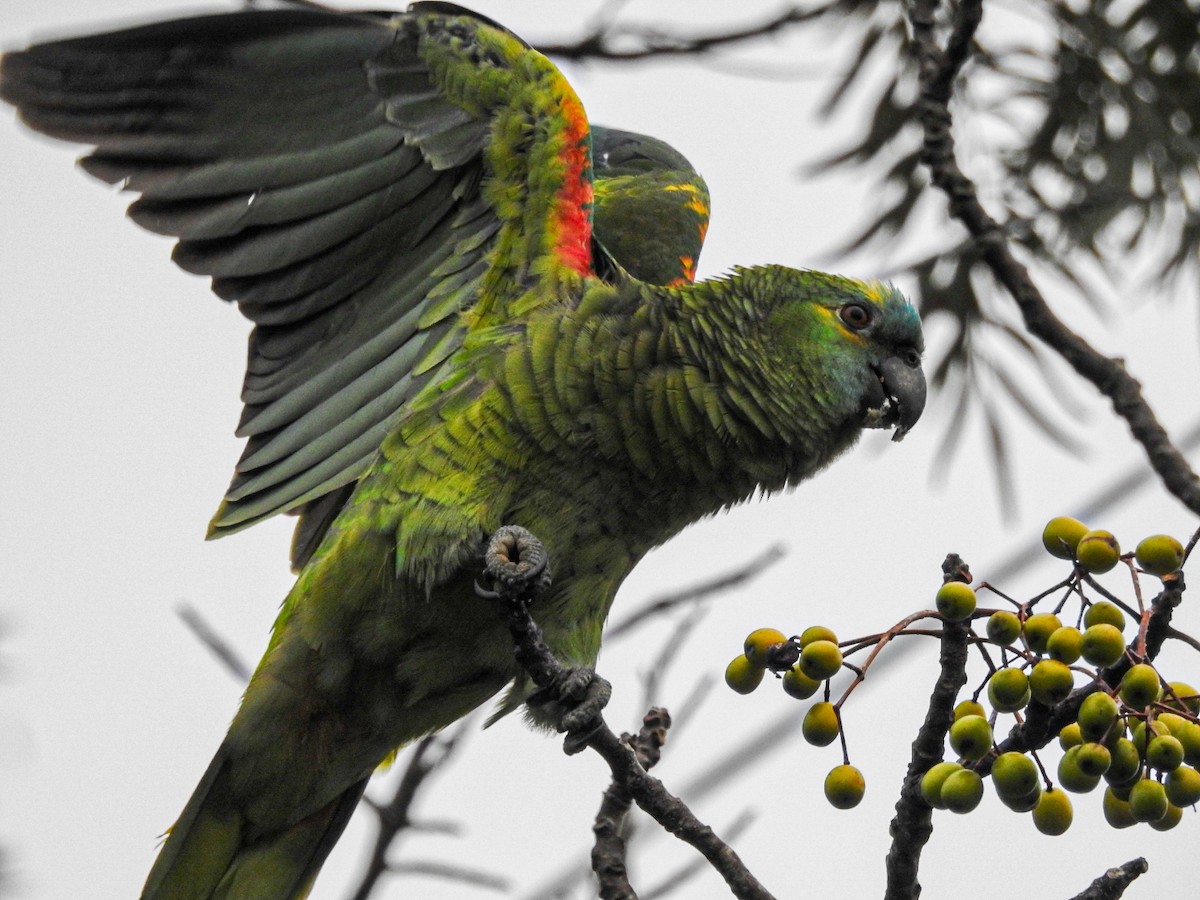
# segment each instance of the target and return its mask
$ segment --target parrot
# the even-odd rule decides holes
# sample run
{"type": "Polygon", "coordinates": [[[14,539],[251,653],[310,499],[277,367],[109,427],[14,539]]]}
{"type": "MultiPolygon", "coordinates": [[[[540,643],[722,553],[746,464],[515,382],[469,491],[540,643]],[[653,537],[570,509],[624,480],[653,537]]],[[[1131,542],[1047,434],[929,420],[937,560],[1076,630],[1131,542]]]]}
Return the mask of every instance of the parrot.
{"type": "MultiPolygon", "coordinates": [[[[297,517],[291,560],[297,574],[224,740],[165,840],[145,883],[142,898],[286,898],[306,896],[372,776],[400,747],[443,728],[505,691],[498,712],[518,710],[533,691],[494,602],[475,590],[487,536],[510,522],[537,534],[553,560],[554,580],[531,609],[556,657],[579,672],[592,673],[613,595],[639,560],[692,522],[807,480],[852,446],[866,428],[891,429],[898,440],[916,425],[926,401],[921,323],[915,307],[891,285],[779,265],[738,268],[714,280],[694,280],[709,215],[709,192],[686,158],[660,140],[590,124],[579,98],[557,66],[503,26],[448,2],[422,2],[398,12],[345,12],[302,4],[197,16],[35,45],[0,58],[0,95],[33,131],[93,147],[80,164],[89,174],[139,195],[127,212],[139,226],[177,239],[172,258],[183,270],[212,277],[212,290],[252,321],[238,432],[247,442],[208,532],[221,537],[283,512],[297,517]]],[[[536,725],[559,726],[562,709],[529,708],[536,725]]]]}

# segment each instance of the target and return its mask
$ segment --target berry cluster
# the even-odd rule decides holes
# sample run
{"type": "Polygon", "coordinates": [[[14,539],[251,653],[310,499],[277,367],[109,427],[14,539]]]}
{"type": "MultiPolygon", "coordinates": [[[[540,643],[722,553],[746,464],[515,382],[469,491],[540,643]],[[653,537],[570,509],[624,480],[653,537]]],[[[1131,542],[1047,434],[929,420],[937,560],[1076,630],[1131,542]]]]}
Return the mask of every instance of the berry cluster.
{"type": "MultiPolygon", "coordinates": [[[[824,747],[841,736],[841,707],[885,644],[900,635],[932,633],[912,626],[922,618],[939,618],[967,629],[968,638],[988,669],[971,696],[957,705],[946,737],[956,759],[939,762],[926,772],[920,784],[922,798],[932,807],[965,814],[979,806],[989,776],[999,800],[1015,811],[1031,812],[1036,827],[1045,834],[1063,834],[1074,816],[1067,792],[1084,793],[1105,783],[1103,814],[1113,828],[1145,823],[1164,831],[1179,823],[1183,809],[1200,801],[1200,693],[1184,682],[1164,680],[1146,646],[1150,611],[1142,601],[1137,575],[1149,574],[1183,588],[1179,570],[1187,555],[1179,540],[1160,534],[1142,540],[1133,554],[1122,555],[1115,536],[1061,516],[1046,524],[1042,542],[1050,554],[1074,564],[1069,578],[1022,604],[988,585],[980,586],[1011,604],[1011,608],[980,609],[975,589],[962,580],[948,580],[935,594],[935,610],[915,614],[881,635],[841,643],[830,629],[816,625],[791,638],[776,629],[760,628],[747,636],[743,651],[725,670],[726,683],[740,694],[755,690],[769,670],[779,678],[785,693],[808,700],[825,684],[824,696],[805,713],[801,732],[809,743],[824,747]],[[1038,754],[1054,732],[1033,748],[1004,740],[999,748],[993,733],[1000,715],[1012,715],[1019,725],[1029,715],[1071,722],[1058,735],[1063,754],[1052,779],[1038,754]],[[1092,577],[1113,570],[1121,561],[1128,563],[1137,595],[1136,608],[1103,588],[1092,577]],[[858,675],[837,703],[830,701],[829,679],[844,666],[858,675]],[[861,668],[843,658],[873,647],[861,668]],[[1126,634],[1127,618],[1135,620],[1135,630],[1126,634]]],[[[833,806],[845,809],[857,805],[865,790],[864,777],[850,764],[843,736],[843,762],[826,777],[825,795],[833,806]]]]}

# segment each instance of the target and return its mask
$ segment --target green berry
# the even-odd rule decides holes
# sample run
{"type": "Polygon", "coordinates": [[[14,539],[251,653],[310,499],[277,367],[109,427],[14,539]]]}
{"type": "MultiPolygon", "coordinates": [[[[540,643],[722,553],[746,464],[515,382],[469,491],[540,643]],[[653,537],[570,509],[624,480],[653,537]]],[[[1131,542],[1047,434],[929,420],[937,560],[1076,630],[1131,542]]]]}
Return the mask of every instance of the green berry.
{"type": "Polygon", "coordinates": [[[853,766],[844,764],[836,767],[829,772],[824,783],[824,793],[829,803],[837,809],[850,809],[858,805],[862,799],[865,792],[865,780],[861,772],[853,766]]]}
{"type": "Polygon", "coordinates": [[[1090,664],[1100,667],[1111,666],[1121,659],[1125,651],[1125,640],[1121,632],[1116,626],[1106,623],[1099,623],[1090,626],[1083,632],[1080,647],[1082,657],[1090,664]]]}
{"type": "Polygon", "coordinates": [[[1153,535],[1142,540],[1135,549],[1135,558],[1139,566],[1148,573],[1161,577],[1177,571],[1183,563],[1184,549],[1181,543],[1173,537],[1166,535],[1153,535]]]}
{"type": "Polygon", "coordinates": [[[1135,784],[1130,791],[1129,800],[1130,809],[1135,819],[1140,822],[1155,822],[1162,818],[1167,812],[1168,803],[1164,786],[1160,783],[1151,779],[1142,779],[1135,784]]]}
{"type": "Polygon", "coordinates": [[[1168,683],[1170,693],[1162,699],[1168,706],[1189,713],[1194,716],[1200,715],[1200,694],[1188,684],[1180,681],[1173,681],[1168,683]]]}
{"type": "Polygon", "coordinates": [[[980,804],[984,791],[983,779],[973,770],[964,768],[949,775],[942,784],[940,796],[945,808],[955,813],[964,814],[972,811],[980,804]]]}
{"type": "Polygon", "coordinates": [[[962,765],[955,761],[944,761],[936,764],[929,769],[922,778],[921,785],[922,798],[932,807],[936,809],[946,809],[945,805],[941,798],[941,789],[946,779],[952,774],[963,769],[962,765]]]}
{"type": "Polygon", "coordinates": [[[1029,616],[1024,624],[1025,639],[1031,651],[1037,654],[1042,654],[1046,652],[1050,636],[1063,625],[1057,615],[1052,613],[1040,613],[1029,616]]]}
{"type": "Polygon", "coordinates": [[[821,640],[829,641],[837,645],[838,641],[836,634],[831,629],[818,625],[807,627],[802,633],[798,640],[798,644],[802,649],[811,643],[821,640]]]}
{"type": "Polygon", "coordinates": [[[831,677],[839,671],[842,664],[843,656],[836,643],[825,640],[818,640],[810,643],[802,648],[798,665],[808,677],[817,681],[822,681],[831,677]]]}
{"type": "Polygon", "coordinates": [[[1076,560],[1084,570],[1092,574],[1102,574],[1111,570],[1117,565],[1121,554],[1118,542],[1110,532],[1102,530],[1093,530],[1084,535],[1080,540],[1076,550],[1076,560]]]}
{"type": "Polygon", "coordinates": [[[1043,545],[1050,554],[1058,558],[1069,560],[1074,559],[1077,546],[1082,538],[1088,531],[1088,527],[1076,519],[1064,516],[1051,519],[1044,528],[1042,537],[1043,545]]]}
{"type": "Polygon", "coordinates": [[[1022,670],[1010,667],[999,670],[993,674],[989,680],[987,691],[990,704],[999,712],[1013,712],[1023,708],[1030,698],[1030,690],[1027,676],[1022,670]]]}
{"type": "Polygon", "coordinates": [[[808,710],[802,722],[802,734],[807,742],[816,746],[825,746],[833,742],[839,734],[839,725],[836,711],[832,703],[823,701],[815,704],[808,710]]]}
{"type": "Polygon", "coordinates": [[[1133,815],[1127,800],[1119,798],[1113,791],[1111,787],[1105,790],[1103,801],[1103,813],[1106,820],[1111,827],[1118,829],[1126,828],[1137,824],[1137,820],[1133,815]]]}
{"type": "Polygon", "coordinates": [[[732,660],[728,665],[725,671],[725,681],[730,688],[741,694],[748,694],[755,690],[763,680],[764,669],[753,665],[743,653],[732,660]]]}
{"type": "Polygon", "coordinates": [[[943,584],[937,592],[935,600],[937,610],[946,619],[950,621],[960,621],[969,618],[976,609],[976,597],[975,592],[969,585],[959,581],[951,581],[943,584]]]}
{"type": "Polygon", "coordinates": [[[807,699],[815,694],[821,685],[820,681],[811,678],[803,672],[797,663],[784,672],[782,679],[782,687],[787,694],[798,699],[807,699]]]}
{"type": "Polygon", "coordinates": [[[1070,693],[1074,685],[1074,676],[1068,665],[1055,659],[1043,659],[1034,666],[1029,676],[1029,687],[1033,697],[1047,706],[1051,706],[1065,699],[1070,693]]]}
{"type": "Polygon", "coordinates": [[[1125,615],[1119,607],[1108,601],[1098,601],[1089,606],[1084,615],[1083,623],[1086,628],[1099,624],[1108,624],[1113,626],[1122,631],[1125,626],[1125,615]]]}
{"type": "Polygon", "coordinates": [[[1083,747],[1090,746],[1086,744],[1068,749],[1060,759],[1057,768],[1058,781],[1063,789],[1076,793],[1088,793],[1099,784],[1100,776],[1085,773],[1079,765],[1079,757],[1083,747]]]}
{"type": "Polygon", "coordinates": [[[1191,807],[1200,801],[1200,772],[1189,766],[1181,766],[1168,773],[1164,785],[1167,798],[1171,804],[1181,807],[1191,807]]]}
{"type": "Polygon", "coordinates": [[[985,628],[988,640],[1001,646],[1010,646],[1021,634],[1021,621],[1015,613],[1007,610],[999,610],[988,617],[985,628]]]}
{"type": "Polygon", "coordinates": [[[1148,743],[1145,756],[1148,766],[1161,772],[1168,773],[1180,767],[1183,762],[1184,753],[1183,746],[1179,739],[1168,734],[1154,737],[1148,743]]]}
{"type": "Polygon", "coordinates": [[[1035,826],[1041,833],[1052,836],[1062,835],[1070,827],[1073,817],[1073,809],[1069,798],[1062,790],[1055,788],[1043,792],[1037,805],[1032,812],[1032,816],[1035,826]]]}
{"type": "Polygon", "coordinates": [[[1161,694],[1161,684],[1158,672],[1151,664],[1141,663],[1130,667],[1121,681],[1119,692],[1122,702],[1131,709],[1141,711],[1157,700],[1161,694]]]}
{"type": "Polygon", "coordinates": [[[1082,635],[1079,630],[1071,626],[1063,626],[1052,633],[1048,639],[1047,652],[1050,658],[1060,661],[1068,665],[1075,663],[1081,655],[1082,641],[1082,635]]]}
{"type": "Polygon", "coordinates": [[[787,641],[787,637],[782,632],[772,628],[760,628],[750,633],[744,641],[744,654],[753,666],[765,669],[768,663],[770,650],[776,645],[787,641]]]}
{"type": "Polygon", "coordinates": [[[985,718],[973,714],[954,721],[949,730],[949,743],[958,755],[970,761],[981,759],[991,750],[993,744],[991,726],[985,718]]]}
{"type": "Polygon", "coordinates": [[[975,715],[986,718],[987,714],[983,706],[975,700],[963,700],[955,706],[953,713],[954,721],[969,715],[975,715]]]}
{"type": "Polygon", "coordinates": [[[1101,741],[1117,719],[1118,707],[1114,699],[1102,690],[1086,696],[1080,707],[1078,721],[1082,738],[1086,741],[1101,741]]]}
{"type": "Polygon", "coordinates": [[[1036,763],[1029,757],[1022,753],[1014,751],[1009,751],[998,756],[993,764],[991,775],[997,795],[1003,800],[1025,798],[1040,787],[1040,778],[1036,763]]]}

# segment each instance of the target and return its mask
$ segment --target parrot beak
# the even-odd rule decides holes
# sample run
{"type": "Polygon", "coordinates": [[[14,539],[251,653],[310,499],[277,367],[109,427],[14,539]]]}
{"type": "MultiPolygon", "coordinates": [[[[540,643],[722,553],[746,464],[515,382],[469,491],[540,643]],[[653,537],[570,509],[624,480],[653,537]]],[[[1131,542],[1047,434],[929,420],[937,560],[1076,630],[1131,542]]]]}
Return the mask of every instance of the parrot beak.
{"type": "Polygon", "coordinates": [[[864,427],[880,428],[896,426],[892,441],[900,441],[918,421],[924,409],[927,393],[925,377],[919,364],[914,366],[899,357],[890,357],[873,369],[878,380],[865,399],[864,427]]]}

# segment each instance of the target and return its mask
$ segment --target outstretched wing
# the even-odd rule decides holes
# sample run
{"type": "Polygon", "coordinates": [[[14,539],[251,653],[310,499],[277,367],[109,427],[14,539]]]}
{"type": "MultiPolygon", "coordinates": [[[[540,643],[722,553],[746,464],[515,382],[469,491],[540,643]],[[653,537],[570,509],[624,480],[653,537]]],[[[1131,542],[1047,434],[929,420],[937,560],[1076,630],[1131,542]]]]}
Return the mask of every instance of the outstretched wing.
{"type": "Polygon", "coordinates": [[[179,237],[173,259],[189,272],[212,276],[212,289],[253,321],[238,434],[249,438],[210,533],[227,534],[282,511],[301,511],[295,555],[303,560],[374,455],[397,412],[425,387],[447,375],[447,362],[470,329],[505,322],[532,280],[574,277],[591,272],[591,178],[588,125],[578,99],[554,66],[508,32],[448,4],[428,3],[399,14],[355,14],[296,8],[253,11],[171,21],[114,33],[42,44],[2,58],[0,97],[16,106],[27,125],[48,135],[96,146],[81,164],[91,174],[141,194],[128,214],[151,231],[179,237]]]}

